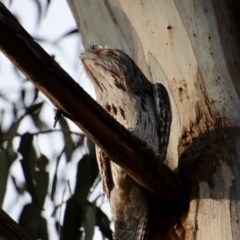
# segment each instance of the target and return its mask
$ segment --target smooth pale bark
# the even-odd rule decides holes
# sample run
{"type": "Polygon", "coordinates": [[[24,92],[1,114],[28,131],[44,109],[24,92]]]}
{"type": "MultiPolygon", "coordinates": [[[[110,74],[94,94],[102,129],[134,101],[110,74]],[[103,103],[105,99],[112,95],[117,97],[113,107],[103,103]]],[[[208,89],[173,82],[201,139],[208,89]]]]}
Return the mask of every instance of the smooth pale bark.
{"type": "Polygon", "coordinates": [[[177,225],[173,220],[162,235],[158,234],[164,239],[240,239],[240,167],[239,163],[240,147],[239,128],[240,110],[239,98],[240,88],[239,80],[240,44],[240,5],[238,1],[218,0],[205,1],[201,0],[155,0],[143,1],[107,0],[101,1],[87,0],[83,1],[75,0],[68,0],[70,6],[77,22],[85,48],[92,44],[107,45],[124,50],[131,56],[149,79],[153,82],[160,82],[164,84],[169,93],[173,110],[173,121],[166,163],[171,169],[178,169],[189,192],[190,202],[189,211],[177,219],[182,223],[177,225]],[[230,128],[234,127],[233,131],[225,129],[230,128]]]}

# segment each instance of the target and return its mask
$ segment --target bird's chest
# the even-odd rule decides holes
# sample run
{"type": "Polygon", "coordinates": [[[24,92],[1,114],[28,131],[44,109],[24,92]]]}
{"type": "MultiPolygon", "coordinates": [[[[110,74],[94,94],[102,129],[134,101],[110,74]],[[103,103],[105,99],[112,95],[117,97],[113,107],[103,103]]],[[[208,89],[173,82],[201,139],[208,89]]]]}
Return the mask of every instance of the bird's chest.
{"type": "MultiPolygon", "coordinates": [[[[129,91],[123,91],[120,89],[114,90],[114,88],[111,90],[97,92],[97,102],[117,120],[121,124],[135,136],[145,143],[150,148],[158,155],[158,137],[157,124],[154,101],[152,96],[146,94],[141,96],[129,91]]],[[[127,202],[129,200],[123,201],[124,197],[131,195],[135,188],[136,183],[130,178],[122,168],[110,160],[106,156],[104,159],[102,150],[97,148],[97,156],[104,188],[108,196],[111,196],[111,206],[117,202],[116,198],[121,200],[122,203],[127,202]]]]}
{"type": "Polygon", "coordinates": [[[127,129],[135,136],[145,143],[158,155],[158,145],[157,122],[154,101],[152,96],[146,94],[141,96],[129,91],[114,90],[112,91],[104,92],[100,92],[97,96],[97,100],[103,108],[107,111],[122,125],[127,129]]]}

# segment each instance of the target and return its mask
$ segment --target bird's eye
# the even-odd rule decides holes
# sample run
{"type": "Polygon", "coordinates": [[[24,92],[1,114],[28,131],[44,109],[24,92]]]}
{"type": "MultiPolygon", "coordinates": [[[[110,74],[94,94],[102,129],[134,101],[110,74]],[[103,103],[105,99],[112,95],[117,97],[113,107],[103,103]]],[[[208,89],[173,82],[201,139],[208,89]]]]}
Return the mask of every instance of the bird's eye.
{"type": "Polygon", "coordinates": [[[98,46],[96,45],[90,45],[90,49],[93,50],[98,46]]]}

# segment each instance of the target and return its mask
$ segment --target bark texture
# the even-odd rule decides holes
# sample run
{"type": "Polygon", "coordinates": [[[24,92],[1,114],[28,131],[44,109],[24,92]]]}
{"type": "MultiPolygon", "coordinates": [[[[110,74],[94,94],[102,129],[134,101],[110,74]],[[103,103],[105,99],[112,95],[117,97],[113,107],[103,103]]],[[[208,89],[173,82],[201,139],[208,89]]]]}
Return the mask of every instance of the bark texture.
{"type": "Polygon", "coordinates": [[[176,222],[171,220],[169,211],[156,225],[162,229],[153,239],[214,239],[240,239],[240,164],[239,160],[240,146],[239,130],[240,108],[239,96],[240,90],[239,80],[240,76],[240,40],[240,5],[238,1],[218,0],[203,1],[191,0],[159,0],[142,1],[108,0],[100,1],[88,0],[84,1],[68,0],[82,36],[84,45],[88,47],[91,44],[108,45],[115,48],[122,49],[130,55],[144,73],[153,83],[160,82],[164,84],[170,95],[173,112],[173,122],[170,137],[170,143],[165,164],[180,174],[188,190],[189,196],[189,211],[178,216],[176,222]]]}

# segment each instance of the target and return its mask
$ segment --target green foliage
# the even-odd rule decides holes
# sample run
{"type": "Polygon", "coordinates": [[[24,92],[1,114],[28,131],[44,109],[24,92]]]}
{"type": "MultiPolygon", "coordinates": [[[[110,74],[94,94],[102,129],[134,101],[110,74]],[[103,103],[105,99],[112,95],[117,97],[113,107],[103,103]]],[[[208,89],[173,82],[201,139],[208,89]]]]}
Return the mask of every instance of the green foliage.
{"type": "MultiPolygon", "coordinates": [[[[74,148],[74,143],[72,139],[71,134],[67,134],[63,133],[63,136],[65,144],[64,152],[66,156],[67,161],[70,161],[73,151],[75,147],[74,148]]],[[[70,129],[68,125],[66,120],[64,118],[60,118],[59,121],[59,122],[61,126],[61,128],[70,133],[70,129]]]]}
{"type": "MultiPolygon", "coordinates": [[[[1,142],[0,159],[0,202],[2,206],[5,195],[7,186],[8,178],[11,177],[14,181],[15,187],[22,190],[17,193],[22,196],[24,192],[28,192],[31,197],[31,202],[24,205],[20,215],[19,224],[35,239],[48,239],[47,220],[41,215],[44,210],[44,204],[47,197],[51,196],[51,201],[55,204],[55,199],[57,195],[56,190],[59,185],[58,178],[62,178],[58,174],[58,168],[60,160],[65,156],[66,163],[73,161],[74,151],[79,148],[85,148],[82,134],[70,131],[69,123],[64,119],[60,119],[60,130],[46,129],[47,124],[40,117],[43,111],[44,102],[36,103],[34,101],[30,107],[24,107],[24,114],[18,118],[12,118],[12,122],[9,128],[5,130],[3,125],[1,127],[0,144],[1,142]],[[64,145],[63,149],[55,153],[57,157],[56,171],[52,177],[54,181],[50,182],[50,174],[47,170],[48,164],[56,159],[51,159],[40,152],[35,142],[42,135],[50,135],[56,132],[61,132],[63,137],[60,141],[64,141],[64,145]],[[25,180],[24,186],[19,186],[16,180],[17,176],[13,176],[9,170],[12,164],[17,161],[20,163],[25,180]],[[27,116],[33,119],[32,129],[38,128],[34,131],[28,128],[29,131],[22,134],[17,133],[27,116]],[[15,138],[20,139],[19,145],[13,144],[15,138]],[[79,138],[75,141],[72,135],[77,135],[79,138]]],[[[90,202],[89,199],[93,187],[99,179],[98,174],[98,170],[94,148],[94,144],[88,140],[88,144],[89,154],[84,154],[79,160],[77,165],[75,191],[66,201],[66,205],[63,224],[60,228],[59,236],[63,239],[92,239],[95,227],[97,225],[105,238],[111,239],[110,222],[106,216],[96,204],[96,202],[90,202]]],[[[22,103],[19,108],[15,107],[15,115],[19,117],[24,104],[22,103]]],[[[34,89],[29,92],[25,90],[25,96],[30,95],[34,89]]],[[[59,210],[63,205],[57,206],[54,207],[59,210]]],[[[59,226],[59,221],[56,215],[54,215],[58,224],[59,226]]]]}
{"type": "MultiPolygon", "coordinates": [[[[11,98],[8,92],[4,91],[4,88],[0,88],[0,199],[0,205],[2,206],[7,193],[8,184],[12,183],[16,190],[17,200],[24,196],[30,196],[30,200],[22,204],[22,210],[19,219],[19,223],[29,234],[34,239],[50,239],[47,224],[49,220],[45,215],[46,208],[50,205],[45,202],[50,202],[52,206],[52,215],[58,228],[59,239],[84,239],[89,240],[93,238],[95,227],[99,228],[105,238],[112,239],[112,232],[110,228],[110,221],[105,214],[97,204],[97,200],[90,201],[93,192],[99,182],[98,166],[97,165],[94,144],[85,137],[82,133],[71,130],[70,124],[65,118],[60,118],[57,129],[52,129],[54,114],[53,106],[44,102],[37,89],[31,85],[17,69],[13,68],[20,87],[14,89],[15,97],[11,98]],[[67,166],[77,161],[77,168],[71,177],[75,179],[75,187],[68,184],[69,192],[66,196],[64,188],[66,186],[65,171],[60,169],[67,169],[67,166]],[[12,172],[11,169],[13,165],[18,165],[18,171],[12,172]],[[52,115],[46,117],[46,108],[50,111],[52,111],[52,115]],[[60,221],[61,217],[58,216],[62,213],[63,217],[63,222],[60,221]],[[19,175],[23,175],[24,179],[20,179],[19,175]],[[72,187],[75,191],[70,191],[72,187]]],[[[51,3],[47,1],[46,10],[43,9],[41,1],[36,1],[36,6],[38,10],[37,20],[39,25],[51,3]]],[[[77,33],[76,29],[67,32],[62,38],[77,33]]],[[[95,195],[94,199],[102,198],[95,195]]]]}
{"type": "Polygon", "coordinates": [[[77,240],[81,238],[82,233],[80,230],[81,225],[82,225],[84,214],[83,215],[83,210],[80,205],[74,198],[70,198],[67,202],[67,203],[64,216],[64,221],[61,233],[61,239],[64,240],[72,239],[73,240],[77,240]]]}
{"type": "Polygon", "coordinates": [[[6,190],[7,185],[7,181],[9,172],[9,168],[11,164],[12,160],[10,155],[9,157],[9,153],[4,149],[1,149],[0,156],[0,190],[0,204],[2,205],[6,190]]]}
{"type": "Polygon", "coordinates": [[[23,209],[20,216],[19,223],[29,234],[33,239],[39,239],[48,240],[47,224],[46,219],[41,216],[41,209],[38,207],[33,203],[28,203],[30,204],[26,204],[23,209]]]}

